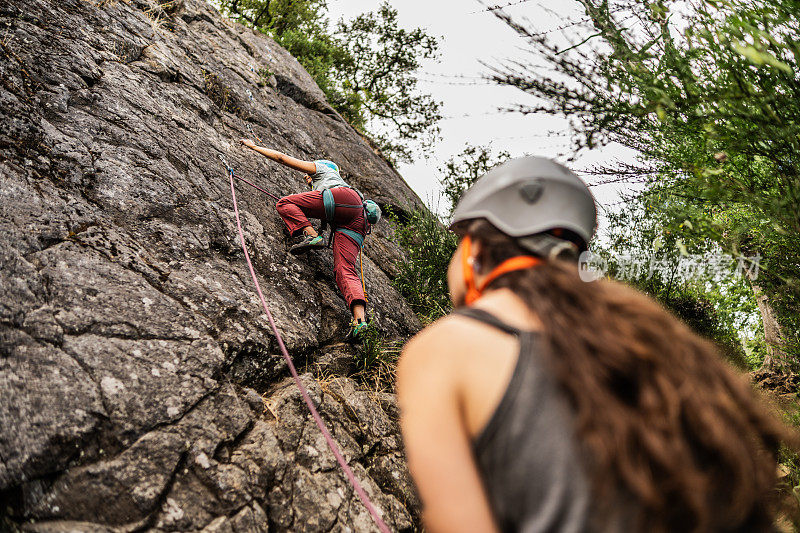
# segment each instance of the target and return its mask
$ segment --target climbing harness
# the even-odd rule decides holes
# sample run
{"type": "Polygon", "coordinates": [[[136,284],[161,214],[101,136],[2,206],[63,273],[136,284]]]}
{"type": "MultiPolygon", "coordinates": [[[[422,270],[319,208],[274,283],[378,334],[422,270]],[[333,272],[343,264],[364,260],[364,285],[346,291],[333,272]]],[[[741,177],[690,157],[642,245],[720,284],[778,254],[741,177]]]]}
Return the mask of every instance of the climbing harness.
{"type": "Polygon", "coordinates": [[[269,309],[259,283],[246,246],[237,203],[234,178],[238,178],[235,173],[220,153],[220,158],[227,169],[229,175],[232,198],[239,237],[248,267],[258,295],[268,319],[272,331],[275,336],[282,354],[293,378],[318,427],[323,435],[330,449],[358,496],[373,518],[381,533],[390,533],[389,528],[381,518],[377,509],[372,503],[342,455],[329,431],[314,405],[306,389],[300,380],[299,376],[269,309]]]}
{"type": "MultiPolygon", "coordinates": [[[[373,202],[369,200],[364,201],[362,193],[358,190],[352,187],[348,187],[356,192],[362,200],[362,205],[348,204],[340,204],[336,203],[333,195],[332,189],[324,189],[322,193],[325,216],[323,223],[322,231],[324,231],[326,226],[330,225],[331,228],[328,246],[332,244],[335,233],[341,233],[350,237],[359,246],[359,261],[362,285],[365,302],[368,303],[368,300],[363,270],[363,248],[365,236],[355,231],[345,228],[339,228],[335,223],[335,211],[337,207],[344,208],[364,209],[365,223],[367,228],[366,234],[371,233],[371,221],[368,215],[367,208],[367,202],[373,202]]],[[[380,211],[378,208],[378,218],[372,217],[376,223],[380,216],[380,211]]]]}
{"type": "MultiPolygon", "coordinates": [[[[364,205],[346,204],[340,204],[336,203],[333,194],[332,189],[326,189],[322,191],[324,209],[326,218],[323,223],[331,226],[331,242],[335,232],[344,233],[353,239],[361,249],[364,243],[364,236],[357,232],[344,228],[339,228],[335,223],[335,208],[345,208],[364,209],[364,205]]],[[[353,190],[363,199],[363,195],[356,189],[349,187],[353,190]]],[[[369,223],[367,223],[367,234],[369,234],[371,229],[369,223]]]]}

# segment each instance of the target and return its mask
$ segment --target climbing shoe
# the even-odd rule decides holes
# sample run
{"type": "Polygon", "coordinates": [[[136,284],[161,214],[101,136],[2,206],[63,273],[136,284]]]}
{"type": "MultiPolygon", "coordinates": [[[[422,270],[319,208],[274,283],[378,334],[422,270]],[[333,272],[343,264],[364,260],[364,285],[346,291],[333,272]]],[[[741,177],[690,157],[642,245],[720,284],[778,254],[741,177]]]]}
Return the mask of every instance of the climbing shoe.
{"type": "Polygon", "coordinates": [[[347,339],[348,342],[356,343],[360,343],[363,341],[369,327],[369,323],[365,321],[358,321],[353,320],[350,324],[350,331],[348,332],[347,339]]]}
{"type": "Polygon", "coordinates": [[[290,248],[289,252],[294,255],[298,255],[306,252],[311,249],[318,248],[325,248],[324,236],[319,235],[315,237],[307,236],[290,248]]]}

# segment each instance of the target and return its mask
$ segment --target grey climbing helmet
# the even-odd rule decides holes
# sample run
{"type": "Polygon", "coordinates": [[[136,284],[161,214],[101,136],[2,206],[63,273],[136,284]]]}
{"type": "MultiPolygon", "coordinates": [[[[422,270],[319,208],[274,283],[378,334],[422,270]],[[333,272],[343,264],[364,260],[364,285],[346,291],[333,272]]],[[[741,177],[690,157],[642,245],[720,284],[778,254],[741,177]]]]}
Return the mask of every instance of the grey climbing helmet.
{"type": "Polygon", "coordinates": [[[519,245],[541,257],[556,257],[565,252],[577,259],[578,254],[585,249],[595,232],[597,212],[593,196],[584,182],[566,167],[546,158],[529,156],[513,159],[495,167],[480,178],[464,193],[453,214],[452,226],[464,221],[484,218],[503,233],[516,238],[519,245]],[[553,234],[557,228],[565,229],[579,237],[583,242],[581,246],[553,234]]]}

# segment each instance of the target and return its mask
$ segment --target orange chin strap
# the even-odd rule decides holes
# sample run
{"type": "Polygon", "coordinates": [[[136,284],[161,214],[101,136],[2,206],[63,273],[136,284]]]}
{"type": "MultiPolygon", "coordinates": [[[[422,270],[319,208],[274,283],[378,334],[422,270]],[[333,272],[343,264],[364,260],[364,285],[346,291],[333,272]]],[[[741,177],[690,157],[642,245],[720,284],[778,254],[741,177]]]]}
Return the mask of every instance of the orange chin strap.
{"type": "Polygon", "coordinates": [[[479,299],[489,284],[499,277],[510,272],[530,268],[541,264],[541,260],[532,256],[518,256],[510,258],[499,265],[490,273],[483,282],[480,287],[476,287],[475,280],[475,273],[472,265],[469,261],[471,249],[471,239],[468,234],[463,238],[462,259],[463,274],[467,289],[467,293],[465,297],[465,304],[470,305],[479,299]]]}

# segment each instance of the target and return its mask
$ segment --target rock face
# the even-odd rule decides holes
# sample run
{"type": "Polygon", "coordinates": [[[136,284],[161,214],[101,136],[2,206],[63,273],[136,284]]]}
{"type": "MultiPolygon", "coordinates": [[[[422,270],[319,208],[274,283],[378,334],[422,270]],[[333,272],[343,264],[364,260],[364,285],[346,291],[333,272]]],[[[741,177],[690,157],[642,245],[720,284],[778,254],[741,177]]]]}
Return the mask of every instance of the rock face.
{"type": "MultiPolygon", "coordinates": [[[[252,131],[267,145],[304,158],[336,160],[349,182],[380,203],[405,209],[420,202],[399,175],[331,108],[311,78],[289,54],[265,36],[225,20],[202,0],[0,0],[0,442],[0,528],[33,531],[368,531],[376,529],[340,471],[288,374],[252,286],[237,237],[227,176],[217,156],[223,154],[239,173],[280,195],[304,190],[303,177],[237,145],[252,131]]],[[[340,372],[354,369],[360,351],[341,344],[350,317],[334,283],[330,251],[314,252],[300,261],[288,258],[286,237],[272,200],[247,187],[237,187],[247,243],[267,299],[312,396],[352,468],[393,531],[416,530],[419,509],[404,465],[393,395],[371,392],[340,372]]],[[[364,262],[370,304],[379,327],[389,339],[404,340],[420,327],[410,308],[389,284],[402,253],[390,238],[391,227],[380,223],[366,243],[364,262]]]]}

